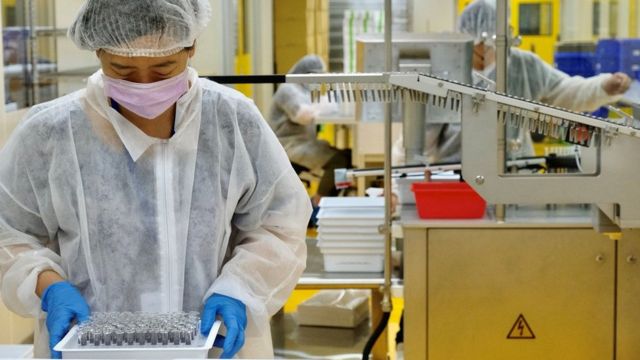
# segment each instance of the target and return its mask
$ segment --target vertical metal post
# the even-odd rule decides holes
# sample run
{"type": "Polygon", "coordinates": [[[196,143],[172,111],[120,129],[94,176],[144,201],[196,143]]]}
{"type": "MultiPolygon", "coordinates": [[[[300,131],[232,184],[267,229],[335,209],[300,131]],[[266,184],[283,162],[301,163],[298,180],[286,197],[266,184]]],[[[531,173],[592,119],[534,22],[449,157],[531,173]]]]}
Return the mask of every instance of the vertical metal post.
{"type": "Polygon", "coordinates": [[[29,77],[26,84],[28,88],[27,107],[35,105],[39,103],[39,92],[38,85],[39,81],[38,64],[38,46],[37,41],[38,37],[37,30],[37,8],[34,0],[28,0],[25,4],[26,23],[29,30],[28,41],[29,57],[28,61],[25,65],[29,70],[29,77]]]}
{"type": "MultiPolygon", "coordinates": [[[[392,105],[390,102],[385,105],[385,118],[384,116],[385,132],[384,173],[385,216],[384,232],[385,240],[384,287],[382,306],[382,311],[390,313],[392,309],[391,293],[392,258],[391,256],[392,238],[391,230],[392,226],[392,214],[391,210],[392,194],[392,189],[391,185],[392,177],[391,171],[392,151],[392,105]]],[[[385,0],[385,48],[386,52],[385,63],[385,72],[391,73],[393,64],[392,29],[393,17],[391,0],[385,0]]]]}
{"type": "MultiPolygon", "coordinates": [[[[497,0],[496,56],[496,88],[498,92],[507,93],[507,77],[508,39],[508,0],[497,0]]],[[[498,150],[497,157],[499,173],[503,174],[505,171],[506,141],[505,126],[498,126],[498,150]]],[[[496,219],[502,223],[505,219],[505,208],[504,204],[496,204],[496,219]]]]}

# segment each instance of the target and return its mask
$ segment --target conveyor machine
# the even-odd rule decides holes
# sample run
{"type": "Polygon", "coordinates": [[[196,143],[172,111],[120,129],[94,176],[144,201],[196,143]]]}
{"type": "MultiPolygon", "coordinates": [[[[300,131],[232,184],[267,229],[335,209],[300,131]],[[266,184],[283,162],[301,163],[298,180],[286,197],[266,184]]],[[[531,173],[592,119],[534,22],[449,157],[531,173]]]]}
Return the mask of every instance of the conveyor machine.
{"type": "Polygon", "coordinates": [[[495,204],[596,204],[593,219],[595,229],[603,232],[616,232],[623,228],[640,228],[640,190],[635,190],[640,183],[640,170],[636,164],[640,164],[640,130],[633,127],[633,117],[616,121],[595,117],[428,75],[407,73],[377,73],[368,74],[288,75],[287,82],[303,82],[311,85],[313,101],[317,101],[322,90],[328,92],[330,101],[339,102],[343,101],[424,103],[437,106],[460,114],[463,128],[462,163],[462,175],[487,202],[495,204]],[[595,163],[591,173],[546,174],[519,174],[506,171],[505,142],[498,142],[500,132],[507,127],[517,127],[582,146],[592,152],[595,163]]]}

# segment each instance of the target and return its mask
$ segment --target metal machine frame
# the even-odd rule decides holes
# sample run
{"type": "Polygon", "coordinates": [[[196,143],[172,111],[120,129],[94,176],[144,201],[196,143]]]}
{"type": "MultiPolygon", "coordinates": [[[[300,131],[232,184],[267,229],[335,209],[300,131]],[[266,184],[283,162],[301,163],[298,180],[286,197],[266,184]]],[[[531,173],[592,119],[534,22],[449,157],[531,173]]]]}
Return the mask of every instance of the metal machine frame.
{"type": "Polygon", "coordinates": [[[620,123],[551,106],[427,75],[391,73],[346,75],[340,74],[316,75],[287,75],[287,82],[310,83],[314,101],[323,89],[328,90],[331,101],[379,101],[388,103],[397,101],[429,103],[461,114],[463,127],[462,169],[464,178],[490,203],[499,204],[515,203],[530,204],[565,203],[596,203],[600,211],[594,218],[594,228],[608,232],[617,231],[621,228],[640,228],[640,194],[633,185],[640,182],[640,172],[627,165],[635,160],[640,161],[640,130],[628,125],[627,118],[620,123]],[[570,174],[526,175],[510,174],[505,171],[505,141],[503,136],[505,125],[529,130],[584,146],[597,148],[598,167],[595,174],[570,174]]]}

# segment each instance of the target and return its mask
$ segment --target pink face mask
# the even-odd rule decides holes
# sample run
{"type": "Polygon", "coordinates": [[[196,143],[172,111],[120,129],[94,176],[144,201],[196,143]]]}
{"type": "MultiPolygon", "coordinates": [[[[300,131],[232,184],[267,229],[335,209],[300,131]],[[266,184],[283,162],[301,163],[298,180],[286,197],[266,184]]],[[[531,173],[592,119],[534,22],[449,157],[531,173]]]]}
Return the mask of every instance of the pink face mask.
{"type": "Polygon", "coordinates": [[[161,81],[150,83],[137,83],[111,78],[103,74],[104,87],[106,95],[122,106],[140,116],[147,119],[155,119],[166,111],[180,99],[189,89],[189,73],[186,69],[183,73],[174,77],[161,81]]]}

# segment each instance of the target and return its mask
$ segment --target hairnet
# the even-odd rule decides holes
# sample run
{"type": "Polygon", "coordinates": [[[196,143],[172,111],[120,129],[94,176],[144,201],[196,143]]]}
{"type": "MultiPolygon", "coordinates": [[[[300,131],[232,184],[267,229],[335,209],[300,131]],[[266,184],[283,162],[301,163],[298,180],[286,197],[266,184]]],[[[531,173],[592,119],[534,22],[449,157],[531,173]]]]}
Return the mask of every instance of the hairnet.
{"type": "Polygon", "coordinates": [[[497,20],[496,15],[496,9],[495,0],[476,0],[465,8],[460,17],[458,23],[458,31],[473,36],[477,41],[483,38],[485,34],[491,36],[496,35],[496,24],[497,20]]]}
{"type": "Polygon", "coordinates": [[[319,56],[315,55],[306,55],[301,59],[290,69],[289,74],[301,74],[316,73],[320,73],[325,71],[325,66],[323,60],[319,56]]]}
{"type": "Polygon", "coordinates": [[[116,55],[132,57],[136,56],[159,57],[175,54],[185,48],[193,46],[196,39],[210,21],[211,9],[208,0],[87,0],[83,6],[69,30],[68,35],[79,48],[93,51],[101,49],[116,55]]]}

